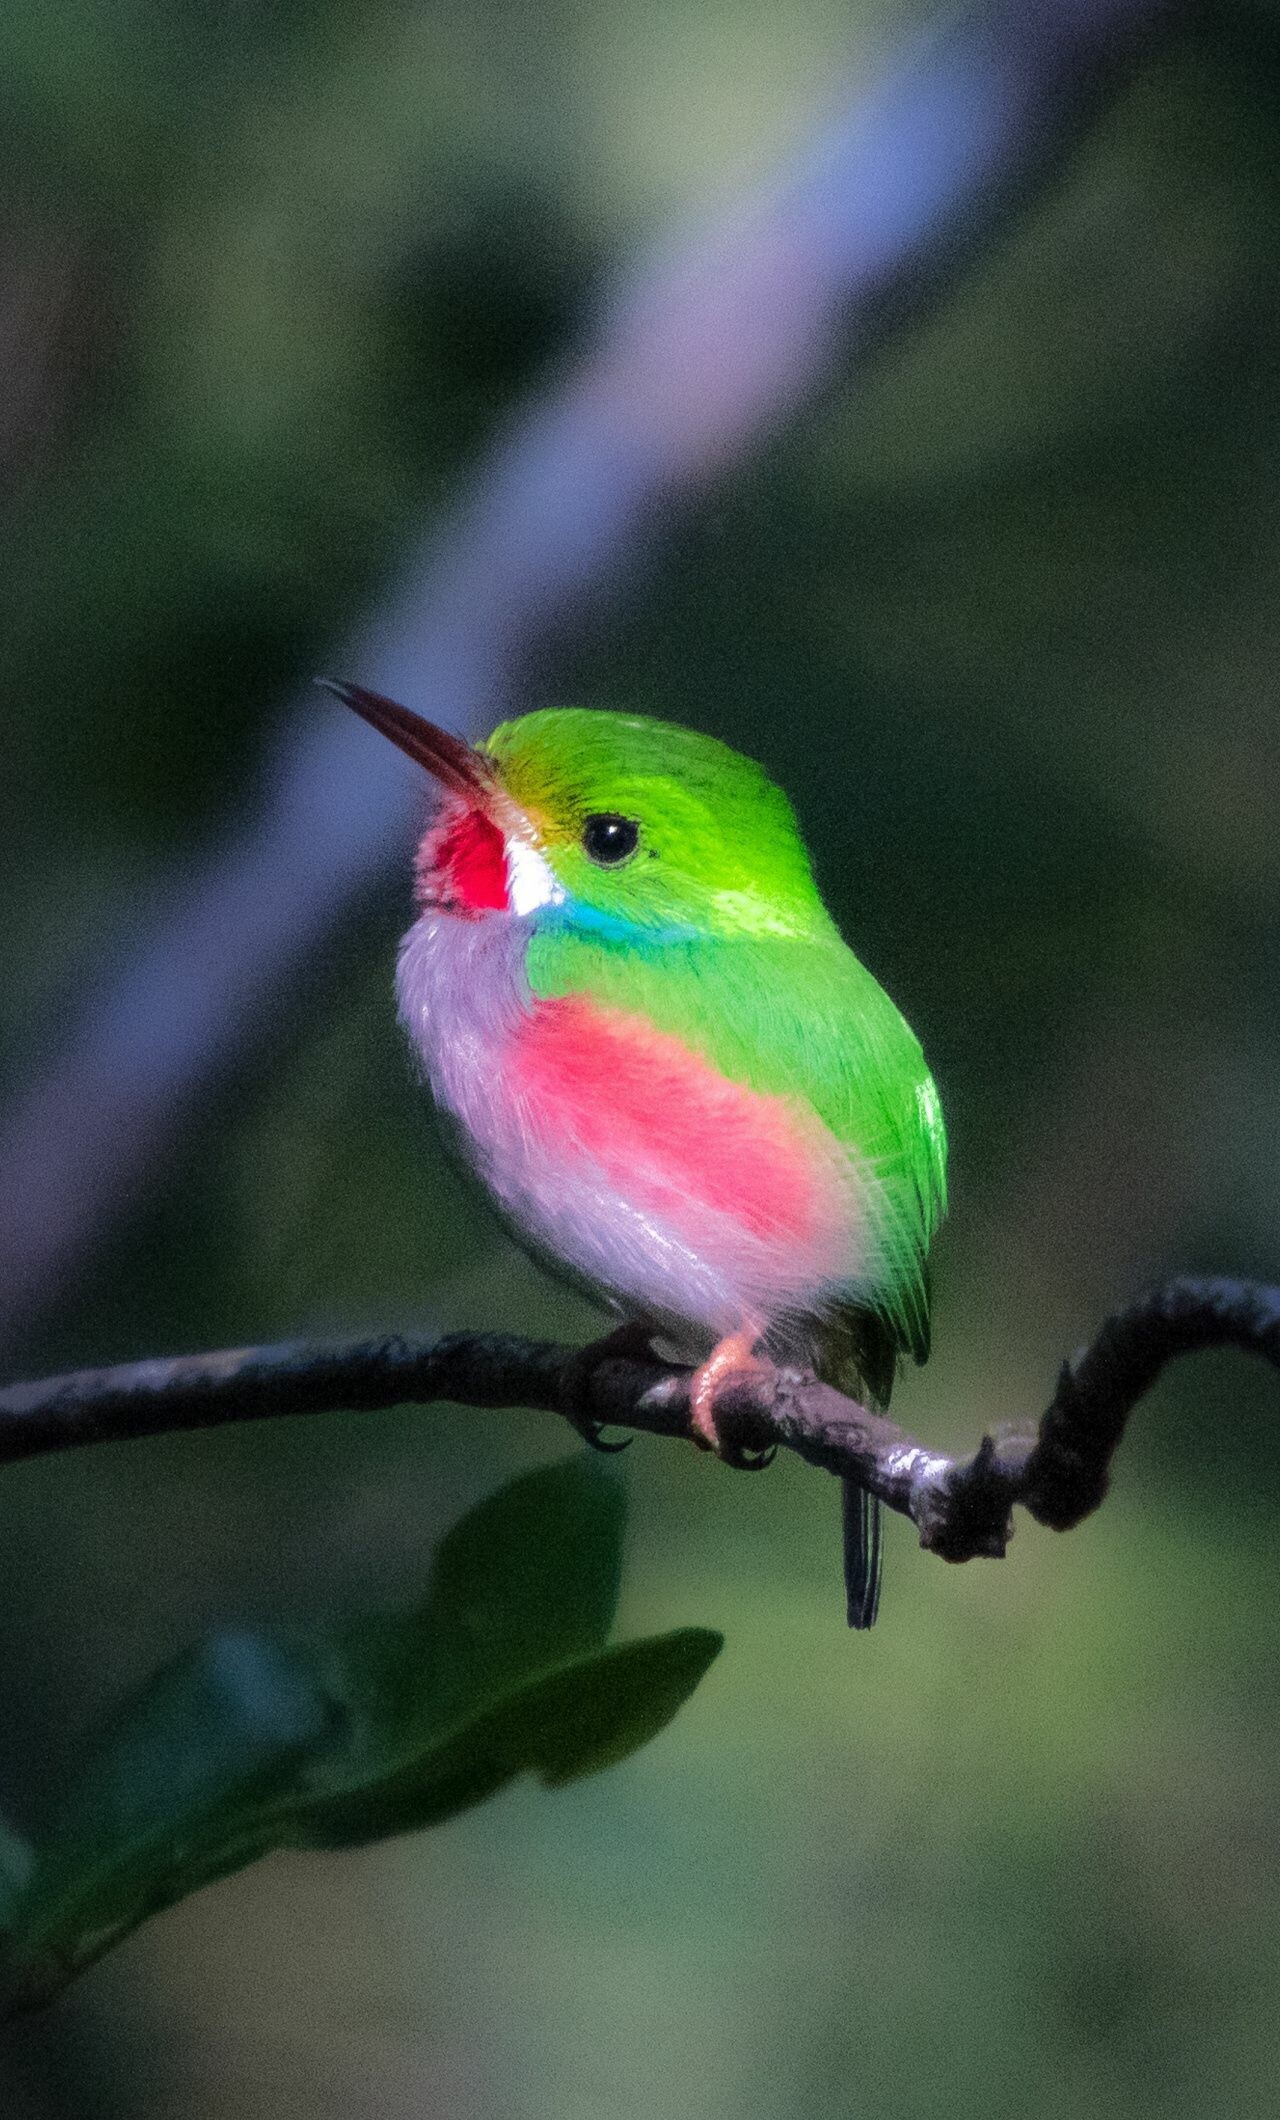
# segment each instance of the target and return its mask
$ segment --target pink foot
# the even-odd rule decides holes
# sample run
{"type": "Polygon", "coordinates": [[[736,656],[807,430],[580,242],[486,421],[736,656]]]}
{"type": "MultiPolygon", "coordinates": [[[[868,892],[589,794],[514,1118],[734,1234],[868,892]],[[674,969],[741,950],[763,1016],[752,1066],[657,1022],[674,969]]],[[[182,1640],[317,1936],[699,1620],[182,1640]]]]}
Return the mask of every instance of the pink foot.
{"type": "Polygon", "coordinates": [[[715,1415],[716,1402],[721,1393],[734,1384],[775,1377],[774,1364],[754,1353],[759,1334],[747,1328],[723,1338],[694,1373],[690,1387],[690,1420],[695,1442],[742,1469],[760,1469],[771,1460],[774,1452],[752,1453],[728,1447],[720,1436],[715,1415]]]}

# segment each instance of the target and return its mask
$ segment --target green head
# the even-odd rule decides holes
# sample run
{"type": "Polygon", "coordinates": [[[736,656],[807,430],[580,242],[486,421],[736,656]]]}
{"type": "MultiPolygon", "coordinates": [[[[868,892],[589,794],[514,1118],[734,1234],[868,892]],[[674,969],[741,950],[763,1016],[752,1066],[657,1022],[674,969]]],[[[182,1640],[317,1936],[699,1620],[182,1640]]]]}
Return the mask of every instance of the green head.
{"type": "Polygon", "coordinates": [[[571,924],[577,909],[593,924],[651,933],[806,932],[825,918],[791,804],[757,764],[710,736],[670,723],[628,714],[578,709],[549,709],[503,724],[484,747],[504,786],[534,828],[540,849],[566,899],[561,917],[571,924]]]}
{"type": "Polygon", "coordinates": [[[757,764],[712,737],[674,724],[635,715],[570,708],[537,711],[506,723],[475,749],[393,704],[350,686],[333,689],[428,769],[452,797],[426,835],[418,861],[423,901],[467,915],[502,909],[535,916],[538,924],[649,944],[737,934],[814,936],[831,932],[790,803],[757,764]]]}

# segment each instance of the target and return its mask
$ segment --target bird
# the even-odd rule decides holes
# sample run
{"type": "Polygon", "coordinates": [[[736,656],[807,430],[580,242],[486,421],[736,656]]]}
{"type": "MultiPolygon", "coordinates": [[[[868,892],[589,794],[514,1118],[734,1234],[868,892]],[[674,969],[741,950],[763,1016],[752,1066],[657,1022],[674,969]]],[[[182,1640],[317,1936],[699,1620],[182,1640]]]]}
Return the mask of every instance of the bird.
{"type": "MultiPolygon", "coordinates": [[[[693,1365],[689,1412],[694,1440],[721,1450],[715,1402],[732,1381],[788,1363],[883,1409],[902,1357],[927,1358],[930,1334],[929,1248],[946,1205],[946,1132],[938,1093],[914,1032],[828,914],[790,800],[758,764],[708,733],[646,715],[578,706],[539,708],[508,720],[475,745],[354,682],[319,680],[427,773],[435,791],[415,860],[416,916],[398,951],[399,1016],[450,1143],[526,1250],[622,1322],[598,1347],[632,1335],[693,1365]]],[[[846,1617],[858,1629],[876,1619],[882,1568],[879,1501],[844,1481],[846,1617]]]]}

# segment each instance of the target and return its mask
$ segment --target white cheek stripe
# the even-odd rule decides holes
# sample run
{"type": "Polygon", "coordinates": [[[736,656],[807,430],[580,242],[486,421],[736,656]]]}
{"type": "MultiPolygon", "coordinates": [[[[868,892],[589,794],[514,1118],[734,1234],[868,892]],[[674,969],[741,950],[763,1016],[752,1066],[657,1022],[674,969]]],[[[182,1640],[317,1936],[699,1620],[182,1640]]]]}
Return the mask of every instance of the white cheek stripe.
{"type": "Polygon", "coordinates": [[[538,850],[522,839],[510,836],[506,841],[507,892],[511,910],[518,916],[525,916],[547,905],[562,903],[565,895],[546,860],[538,850]]]}

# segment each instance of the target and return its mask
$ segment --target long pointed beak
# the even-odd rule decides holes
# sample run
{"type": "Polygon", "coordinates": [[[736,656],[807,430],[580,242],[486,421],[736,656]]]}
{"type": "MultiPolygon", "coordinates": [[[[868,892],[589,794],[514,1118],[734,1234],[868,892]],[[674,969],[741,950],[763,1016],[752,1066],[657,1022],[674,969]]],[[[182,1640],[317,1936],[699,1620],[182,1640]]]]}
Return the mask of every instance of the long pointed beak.
{"type": "Polygon", "coordinates": [[[346,681],[320,677],[318,683],[384,735],[449,790],[474,801],[491,802],[499,789],[492,763],[460,737],[433,724],[386,697],[346,681]]]}

